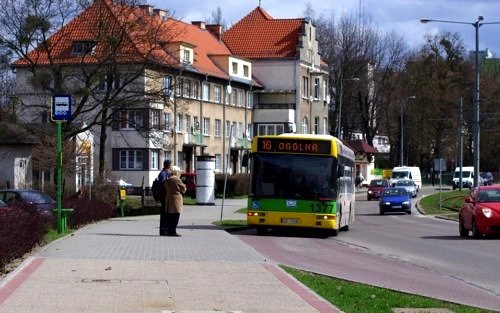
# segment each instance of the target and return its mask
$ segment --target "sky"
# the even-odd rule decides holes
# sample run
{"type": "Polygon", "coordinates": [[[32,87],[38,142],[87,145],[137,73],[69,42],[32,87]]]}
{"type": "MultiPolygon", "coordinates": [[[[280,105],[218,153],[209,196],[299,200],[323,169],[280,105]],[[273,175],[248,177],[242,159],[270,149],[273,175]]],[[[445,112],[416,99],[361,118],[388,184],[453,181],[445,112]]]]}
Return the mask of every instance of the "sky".
{"type": "Polygon", "coordinates": [[[458,32],[461,36],[466,50],[475,50],[475,29],[471,24],[477,21],[479,15],[484,17],[484,23],[493,22],[499,22],[499,24],[484,25],[479,28],[479,49],[484,51],[487,47],[495,56],[500,57],[500,0],[308,0],[215,0],[211,1],[195,0],[170,1],[165,0],[147,0],[149,4],[153,5],[157,8],[169,10],[176,18],[188,23],[192,21],[210,20],[212,12],[220,7],[223,19],[229,27],[245,16],[259,5],[274,18],[292,18],[303,17],[308,1],[317,15],[334,16],[337,21],[341,16],[352,15],[359,17],[360,7],[363,15],[371,20],[373,24],[383,32],[395,31],[403,36],[411,47],[416,47],[423,43],[425,34],[434,34],[444,31],[458,32]],[[435,22],[424,24],[420,23],[421,18],[469,23],[463,24],[439,23],[435,22]]]}

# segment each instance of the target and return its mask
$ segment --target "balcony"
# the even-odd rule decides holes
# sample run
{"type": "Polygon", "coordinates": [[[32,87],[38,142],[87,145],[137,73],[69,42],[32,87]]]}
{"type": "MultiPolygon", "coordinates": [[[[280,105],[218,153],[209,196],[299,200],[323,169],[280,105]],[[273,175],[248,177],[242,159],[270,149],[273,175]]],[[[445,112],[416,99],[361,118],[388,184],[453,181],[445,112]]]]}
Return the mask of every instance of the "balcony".
{"type": "Polygon", "coordinates": [[[198,133],[185,133],[184,136],[184,145],[193,146],[203,146],[203,136],[202,134],[197,132],[198,133]]]}
{"type": "Polygon", "coordinates": [[[231,148],[241,150],[250,150],[251,146],[251,138],[241,137],[239,138],[232,138],[231,141],[231,148]]]}

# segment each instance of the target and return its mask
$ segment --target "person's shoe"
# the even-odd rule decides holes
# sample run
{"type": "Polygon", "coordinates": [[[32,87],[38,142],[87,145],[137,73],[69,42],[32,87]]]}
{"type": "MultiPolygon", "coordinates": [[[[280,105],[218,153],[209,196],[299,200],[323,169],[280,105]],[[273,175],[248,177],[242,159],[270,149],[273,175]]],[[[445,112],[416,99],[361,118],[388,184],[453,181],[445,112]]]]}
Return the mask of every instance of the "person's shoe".
{"type": "Polygon", "coordinates": [[[178,233],[174,233],[176,234],[170,234],[166,236],[178,237],[181,237],[182,235],[178,233]]]}

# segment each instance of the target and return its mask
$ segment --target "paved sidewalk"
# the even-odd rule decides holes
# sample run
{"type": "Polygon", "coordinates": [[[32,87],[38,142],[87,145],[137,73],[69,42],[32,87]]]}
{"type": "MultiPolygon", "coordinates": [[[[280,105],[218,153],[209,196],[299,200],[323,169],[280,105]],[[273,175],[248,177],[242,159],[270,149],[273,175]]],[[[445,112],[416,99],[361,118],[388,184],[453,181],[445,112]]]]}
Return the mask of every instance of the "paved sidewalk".
{"type": "MultiPolygon", "coordinates": [[[[221,218],[221,202],[218,198],[215,206],[184,206],[185,212],[181,215],[179,231],[183,237],[158,237],[159,216],[149,216],[117,218],[84,227],[72,234],[50,244],[36,255],[23,263],[17,270],[0,282],[0,313],[21,312],[53,313],[58,312],[72,313],[95,312],[251,312],[338,312],[328,304],[242,241],[210,223],[221,218]]],[[[233,212],[246,206],[246,200],[230,200],[224,202],[223,219],[245,219],[244,215],[233,212]]]]}

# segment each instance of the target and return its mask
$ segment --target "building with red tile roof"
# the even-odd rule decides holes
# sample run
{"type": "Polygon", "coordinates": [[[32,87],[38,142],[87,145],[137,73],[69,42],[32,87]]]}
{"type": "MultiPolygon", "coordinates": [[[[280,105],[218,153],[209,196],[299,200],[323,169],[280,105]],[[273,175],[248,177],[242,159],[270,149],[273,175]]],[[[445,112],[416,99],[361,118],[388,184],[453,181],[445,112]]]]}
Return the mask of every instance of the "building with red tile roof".
{"type": "Polygon", "coordinates": [[[232,53],[251,60],[254,77],[265,86],[263,90],[255,91],[257,99],[254,108],[253,120],[254,134],[258,135],[288,132],[295,130],[299,133],[329,134],[328,111],[329,96],[327,91],[328,81],[328,73],[318,51],[318,42],[316,36],[316,28],[308,18],[275,19],[259,6],[244,17],[222,34],[222,39],[232,53]]]}
{"type": "MultiPolygon", "coordinates": [[[[95,138],[94,160],[99,158],[100,134],[107,131],[104,170],[138,187],[145,177],[145,185],[150,186],[161,168],[164,159],[170,159],[184,171],[195,171],[196,155],[207,154],[214,156],[216,170],[226,169],[225,160],[231,160],[231,173],[241,172],[242,149],[248,147],[254,92],[263,88],[252,76],[252,64],[250,60],[235,54],[220,40],[221,28],[216,25],[206,25],[202,22],[186,23],[171,17],[168,12],[148,5],[128,6],[109,0],[95,0],[89,7],[52,35],[46,45],[41,45],[11,65],[17,70],[16,95],[26,106],[22,119],[26,122],[48,122],[51,97],[55,92],[64,92],[73,96],[74,121],[89,123],[107,113],[105,120],[90,126],[95,138]],[[223,157],[229,152],[232,157],[223,157]]],[[[95,167],[82,157],[76,168],[95,167]]],[[[86,180],[78,176],[74,181],[77,190],[82,186],[78,183],[86,180]]]]}

